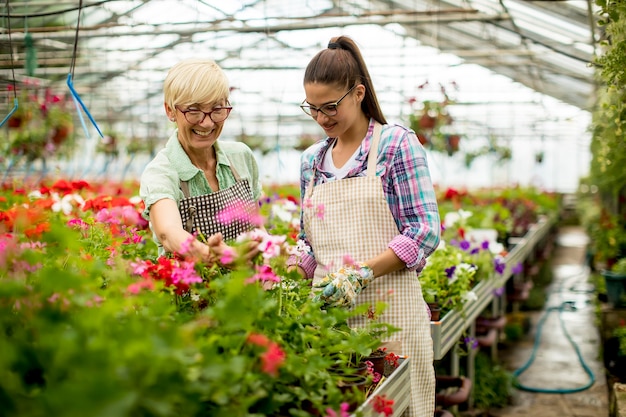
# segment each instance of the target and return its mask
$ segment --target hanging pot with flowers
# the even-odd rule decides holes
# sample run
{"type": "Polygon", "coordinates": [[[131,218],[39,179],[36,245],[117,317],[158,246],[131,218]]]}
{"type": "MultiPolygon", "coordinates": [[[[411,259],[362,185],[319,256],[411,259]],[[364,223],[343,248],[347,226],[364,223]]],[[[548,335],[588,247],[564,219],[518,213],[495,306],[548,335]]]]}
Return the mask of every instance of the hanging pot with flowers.
{"type": "MultiPolygon", "coordinates": [[[[409,126],[416,134],[420,142],[423,145],[436,152],[447,153],[451,155],[455,153],[459,150],[459,144],[461,136],[455,133],[450,133],[449,130],[454,120],[449,111],[449,105],[454,103],[448,94],[445,86],[439,83],[439,90],[435,93],[440,97],[436,99],[428,99],[420,101],[415,97],[410,97],[409,102],[413,111],[409,114],[409,126]]],[[[417,88],[426,92],[426,87],[430,84],[426,82],[417,88]]],[[[453,82],[452,86],[455,90],[457,85],[453,82]]]]}

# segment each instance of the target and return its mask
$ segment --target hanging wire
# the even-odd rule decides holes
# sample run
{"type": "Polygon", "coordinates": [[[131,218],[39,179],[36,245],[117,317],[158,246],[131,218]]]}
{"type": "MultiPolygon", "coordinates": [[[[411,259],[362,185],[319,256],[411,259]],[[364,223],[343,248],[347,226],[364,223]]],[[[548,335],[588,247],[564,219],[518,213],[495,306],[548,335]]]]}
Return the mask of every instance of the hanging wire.
{"type": "Polygon", "coordinates": [[[7,121],[17,110],[19,106],[18,102],[17,91],[17,86],[14,68],[13,53],[11,35],[10,17],[9,4],[9,0],[6,0],[7,16],[7,23],[9,43],[10,56],[11,62],[12,80],[14,100],[14,105],[12,109],[5,117],[0,123],[1,128],[7,121]]]}
{"type": "Polygon", "coordinates": [[[77,19],[74,43],[73,48],[73,52],[70,66],[70,70],[67,77],[67,83],[77,108],[80,121],[87,137],[91,138],[83,118],[79,106],[81,107],[99,134],[102,139],[104,136],[91,114],[75,89],[72,81],[74,74],[76,60],[79,35],[80,18],[82,10],[82,0],[79,0],[78,16],[77,19]]]}

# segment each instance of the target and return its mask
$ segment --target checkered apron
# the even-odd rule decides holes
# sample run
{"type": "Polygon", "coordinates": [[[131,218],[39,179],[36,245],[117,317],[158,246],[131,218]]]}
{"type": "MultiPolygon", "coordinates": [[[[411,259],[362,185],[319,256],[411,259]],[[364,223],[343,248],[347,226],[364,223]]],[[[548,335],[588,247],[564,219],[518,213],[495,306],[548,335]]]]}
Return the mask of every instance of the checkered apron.
{"type": "Polygon", "coordinates": [[[231,169],[236,180],[235,184],[230,187],[208,194],[190,197],[188,183],[180,180],[180,187],[185,198],[179,202],[179,209],[184,229],[190,233],[199,232],[206,238],[220,231],[225,240],[234,240],[242,233],[252,229],[251,217],[255,211],[256,207],[249,181],[245,179],[241,179],[231,162],[231,169]]]}
{"type": "MultiPolygon", "coordinates": [[[[312,180],[305,193],[305,201],[310,198],[303,206],[304,228],[318,263],[313,282],[321,280],[327,273],[332,272],[342,266],[344,256],[348,255],[357,262],[365,261],[388,249],[388,244],[399,232],[384,195],[381,179],[376,176],[376,165],[381,126],[377,123],[374,130],[366,176],[342,179],[314,186],[312,180]],[[319,212],[323,204],[323,217],[319,212]]],[[[413,271],[405,269],[378,278],[359,294],[356,304],[369,303],[373,306],[379,299],[389,305],[379,320],[403,329],[386,340],[402,347],[394,352],[411,358],[411,403],[405,415],[413,417],[433,417],[435,401],[435,378],[433,364],[433,348],[430,330],[430,323],[417,274],[413,271]]],[[[358,317],[349,324],[353,327],[363,327],[367,322],[367,317],[358,317]]]]}

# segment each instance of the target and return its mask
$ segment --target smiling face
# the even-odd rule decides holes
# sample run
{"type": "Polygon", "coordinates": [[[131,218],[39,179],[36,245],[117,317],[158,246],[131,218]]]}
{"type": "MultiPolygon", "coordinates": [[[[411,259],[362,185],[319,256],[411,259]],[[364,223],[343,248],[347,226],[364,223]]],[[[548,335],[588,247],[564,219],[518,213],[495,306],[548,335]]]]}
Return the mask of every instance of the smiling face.
{"type": "Polygon", "coordinates": [[[187,118],[183,112],[194,111],[211,112],[222,106],[228,106],[229,88],[228,80],[220,67],[213,60],[199,59],[189,59],[180,62],[170,69],[164,83],[164,105],[167,116],[171,121],[175,122],[178,128],[178,138],[184,149],[188,152],[196,152],[210,149],[216,142],[223,128],[225,121],[215,114],[202,118],[193,117],[193,113],[187,113],[187,118]],[[215,122],[211,119],[219,121],[215,122]]]}
{"type": "Polygon", "coordinates": [[[212,147],[218,139],[224,126],[225,120],[221,120],[223,116],[227,116],[225,108],[229,103],[224,99],[214,103],[209,103],[203,104],[195,103],[187,106],[183,105],[178,105],[172,108],[165,104],[166,113],[171,120],[175,121],[178,128],[178,139],[184,149],[188,152],[202,151],[212,147]],[[215,118],[218,122],[213,121],[215,118]]]}
{"type": "Polygon", "coordinates": [[[309,105],[313,109],[320,109],[321,111],[312,111],[315,120],[324,130],[328,137],[337,137],[344,136],[347,131],[352,129],[354,125],[362,115],[360,104],[363,99],[364,93],[364,86],[359,84],[350,90],[343,87],[338,88],[337,86],[319,83],[306,83],[304,89],[306,94],[305,105],[309,105]],[[329,108],[329,104],[331,109],[331,113],[337,113],[329,117],[324,111],[329,108]],[[336,108],[332,104],[336,104],[340,100],[336,108]]]}

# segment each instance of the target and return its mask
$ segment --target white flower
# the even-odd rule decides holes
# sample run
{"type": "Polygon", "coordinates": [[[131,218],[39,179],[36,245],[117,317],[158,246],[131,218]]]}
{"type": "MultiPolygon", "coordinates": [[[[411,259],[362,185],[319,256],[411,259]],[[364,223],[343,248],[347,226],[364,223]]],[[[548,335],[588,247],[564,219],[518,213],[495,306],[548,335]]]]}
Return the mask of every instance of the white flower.
{"type": "Polygon", "coordinates": [[[296,246],[291,246],[293,247],[288,248],[288,252],[290,255],[294,255],[298,257],[300,257],[306,253],[308,253],[311,251],[310,247],[306,244],[304,240],[300,239],[296,242],[296,246]]]}
{"type": "Polygon", "coordinates": [[[496,242],[490,242],[489,245],[489,250],[492,254],[497,255],[501,254],[504,250],[504,247],[502,243],[496,242]]]}
{"type": "Polygon", "coordinates": [[[475,301],[477,300],[477,296],[475,292],[471,290],[464,294],[462,298],[463,298],[464,302],[470,302],[475,301]]]}
{"type": "Polygon", "coordinates": [[[449,228],[455,225],[455,224],[472,216],[472,212],[460,209],[455,212],[449,212],[445,214],[444,221],[445,228],[449,228]]]}

